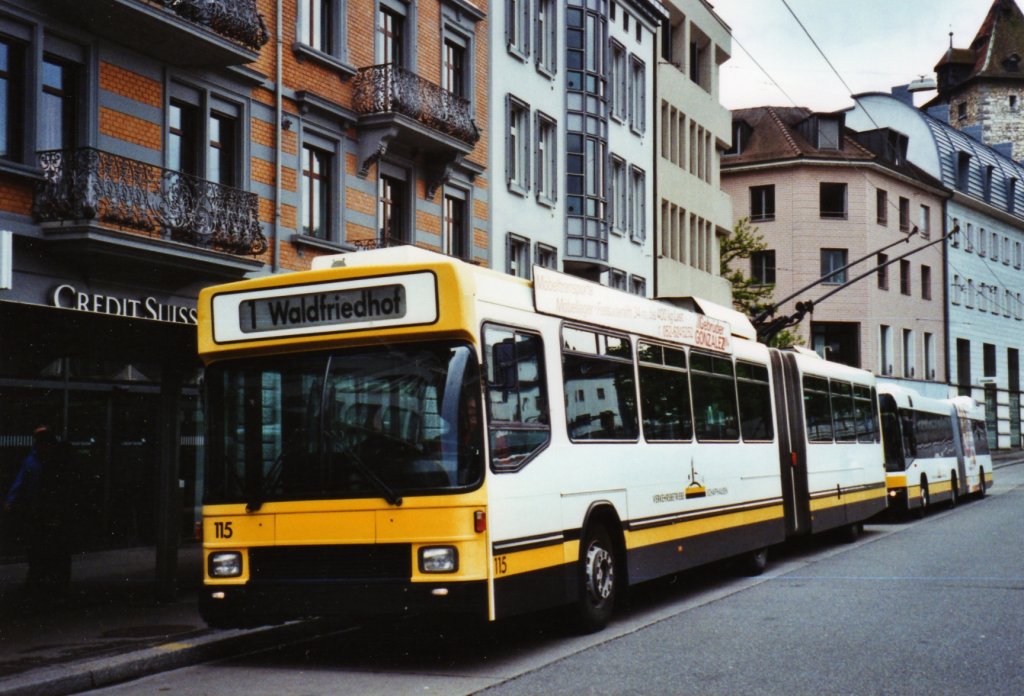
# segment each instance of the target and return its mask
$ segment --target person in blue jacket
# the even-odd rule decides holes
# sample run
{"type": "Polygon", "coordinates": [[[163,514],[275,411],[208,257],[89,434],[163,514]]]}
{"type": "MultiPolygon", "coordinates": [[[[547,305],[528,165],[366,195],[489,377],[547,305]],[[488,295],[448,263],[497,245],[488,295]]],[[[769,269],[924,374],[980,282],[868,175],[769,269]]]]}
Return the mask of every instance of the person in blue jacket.
{"type": "Polygon", "coordinates": [[[4,501],[4,510],[13,516],[26,550],[28,565],[26,584],[30,591],[48,591],[60,593],[66,589],[70,578],[70,548],[64,523],[67,518],[66,496],[64,492],[68,483],[61,447],[51,430],[46,426],[38,426],[33,433],[33,447],[24,460],[4,501]]]}

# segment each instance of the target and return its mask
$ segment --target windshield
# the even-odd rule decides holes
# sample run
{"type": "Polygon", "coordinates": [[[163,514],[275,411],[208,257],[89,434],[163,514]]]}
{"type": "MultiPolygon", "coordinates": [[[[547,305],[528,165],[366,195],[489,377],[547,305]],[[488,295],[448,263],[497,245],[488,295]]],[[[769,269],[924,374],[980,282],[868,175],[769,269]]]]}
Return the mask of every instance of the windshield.
{"type": "Polygon", "coordinates": [[[478,485],[482,472],[482,429],[479,416],[480,382],[478,364],[470,345],[444,342],[304,355],[300,354],[220,363],[207,368],[208,449],[206,503],[245,502],[256,510],[266,501],[350,497],[384,497],[390,504],[400,505],[402,496],[464,489],[478,485]]]}

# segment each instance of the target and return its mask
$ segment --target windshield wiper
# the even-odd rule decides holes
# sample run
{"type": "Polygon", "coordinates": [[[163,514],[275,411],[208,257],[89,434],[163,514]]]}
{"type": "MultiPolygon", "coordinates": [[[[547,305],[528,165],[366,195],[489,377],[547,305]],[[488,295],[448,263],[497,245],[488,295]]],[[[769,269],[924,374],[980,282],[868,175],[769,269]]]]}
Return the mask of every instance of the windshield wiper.
{"type": "Polygon", "coordinates": [[[283,470],[284,458],[287,450],[283,447],[271,467],[260,483],[258,489],[248,496],[246,507],[246,512],[255,512],[259,511],[269,495],[276,487],[280,479],[283,470]]]}
{"type": "MultiPolygon", "coordinates": [[[[403,499],[400,494],[396,491],[387,483],[368,465],[361,459],[351,446],[345,445],[344,452],[354,464],[361,474],[383,494],[383,497],[389,504],[397,507],[402,505],[403,499]]],[[[334,441],[339,442],[343,442],[341,435],[329,430],[324,430],[325,434],[334,441]]]]}

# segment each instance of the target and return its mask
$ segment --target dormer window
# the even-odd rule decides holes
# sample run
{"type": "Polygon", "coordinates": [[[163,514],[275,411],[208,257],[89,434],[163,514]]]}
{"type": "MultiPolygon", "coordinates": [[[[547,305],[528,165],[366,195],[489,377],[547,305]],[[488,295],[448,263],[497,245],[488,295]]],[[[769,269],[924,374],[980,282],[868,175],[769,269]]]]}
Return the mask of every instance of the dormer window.
{"type": "Polygon", "coordinates": [[[732,123],[732,143],[730,148],[724,151],[723,155],[740,155],[745,149],[749,138],[752,132],[752,128],[745,120],[734,120],[732,123]]]}
{"type": "Polygon", "coordinates": [[[815,148],[821,150],[841,150],[844,124],[843,115],[821,114],[815,114],[806,119],[797,126],[798,132],[815,148]]]}
{"type": "Polygon", "coordinates": [[[1016,72],[1020,71],[1021,57],[1018,53],[1013,53],[1003,59],[1002,62],[1004,69],[1010,72],[1016,72]]]}
{"type": "Polygon", "coordinates": [[[965,191],[968,189],[970,173],[970,166],[971,156],[968,152],[959,151],[957,155],[956,182],[956,186],[958,190],[965,191]]]}
{"type": "Polygon", "coordinates": [[[986,201],[991,201],[995,166],[989,165],[984,168],[983,196],[986,201]]]}

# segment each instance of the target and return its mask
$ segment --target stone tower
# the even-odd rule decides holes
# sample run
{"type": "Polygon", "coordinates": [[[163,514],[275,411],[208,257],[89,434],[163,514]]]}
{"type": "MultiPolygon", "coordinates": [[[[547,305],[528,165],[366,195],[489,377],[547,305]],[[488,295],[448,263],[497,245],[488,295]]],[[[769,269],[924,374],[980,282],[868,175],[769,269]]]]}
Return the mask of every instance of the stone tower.
{"type": "Polygon", "coordinates": [[[967,131],[986,144],[995,147],[1007,142],[1013,145],[1012,153],[1004,151],[1016,160],[1024,158],[1024,52],[1024,15],[1015,0],[995,0],[969,48],[950,47],[935,67],[938,94],[928,106],[948,105],[950,124],[959,129],[967,131]]]}

